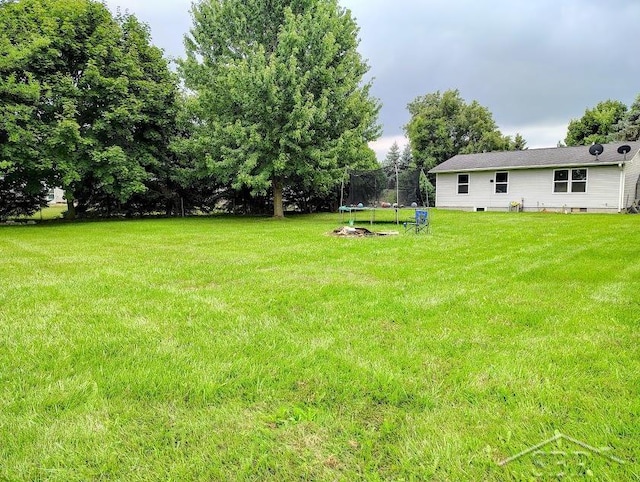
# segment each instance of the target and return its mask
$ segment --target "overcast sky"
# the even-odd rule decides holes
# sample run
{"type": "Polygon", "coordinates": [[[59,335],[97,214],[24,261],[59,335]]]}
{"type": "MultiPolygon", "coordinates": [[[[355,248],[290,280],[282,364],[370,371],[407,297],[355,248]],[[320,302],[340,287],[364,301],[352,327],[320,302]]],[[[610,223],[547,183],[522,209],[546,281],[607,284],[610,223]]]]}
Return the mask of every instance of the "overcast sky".
{"type": "MultiPolygon", "coordinates": [[[[403,127],[409,120],[406,105],[418,96],[449,89],[458,89],[467,103],[476,100],[490,110],[503,134],[521,133],[530,147],[552,147],[565,138],[569,120],[583,116],[585,110],[606,99],[619,100],[629,106],[640,92],[640,56],[637,32],[640,19],[640,0],[340,0],[341,5],[351,10],[360,28],[360,52],[370,65],[369,79],[373,79],[373,93],[382,103],[380,121],[384,130],[382,138],[372,146],[382,159],[394,140],[404,145],[403,127]]],[[[183,56],[183,36],[191,27],[190,0],[106,0],[107,4],[114,12],[117,6],[135,15],[150,26],[154,42],[171,57],[183,56]]]]}

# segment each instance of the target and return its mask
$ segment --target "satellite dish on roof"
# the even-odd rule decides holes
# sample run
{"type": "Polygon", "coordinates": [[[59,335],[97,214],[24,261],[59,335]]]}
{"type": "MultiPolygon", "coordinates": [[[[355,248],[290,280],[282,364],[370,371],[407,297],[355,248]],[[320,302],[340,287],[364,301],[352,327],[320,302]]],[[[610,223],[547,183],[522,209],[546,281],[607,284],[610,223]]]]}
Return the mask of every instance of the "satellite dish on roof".
{"type": "Polygon", "coordinates": [[[590,154],[596,156],[596,160],[601,153],[602,155],[602,153],[604,149],[602,145],[600,144],[593,144],[593,145],[589,147],[589,152],[590,154]]]}
{"type": "Polygon", "coordinates": [[[624,160],[626,160],[626,154],[630,152],[631,151],[631,147],[628,145],[623,145],[619,147],[618,146],[617,152],[624,155],[624,160]]]}

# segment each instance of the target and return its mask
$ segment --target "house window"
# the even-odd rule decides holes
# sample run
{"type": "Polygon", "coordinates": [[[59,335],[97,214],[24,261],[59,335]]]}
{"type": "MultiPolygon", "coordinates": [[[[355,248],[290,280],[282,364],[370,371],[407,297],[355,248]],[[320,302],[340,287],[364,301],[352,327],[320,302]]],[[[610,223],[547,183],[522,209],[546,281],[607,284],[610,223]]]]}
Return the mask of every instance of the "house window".
{"type": "Polygon", "coordinates": [[[572,192],[586,193],[587,173],[587,169],[572,169],[571,193],[572,192]]]}
{"type": "Polygon", "coordinates": [[[495,193],[508,193],[508,172],[497,172],[495,175],[495,193]]]}
{"type": "Polygon", "coordinates": [[[457,190],[458,194],[468,194],[469,192],[469,174],[458,174],[458,186],[457,190]]]}
{"type": "Polygon", "coordinates": [[[587,170],[585,167],[580,169],[560,169],[554,171],[554,184],[553,193],[586,193],[587,175],[587,170]]]}

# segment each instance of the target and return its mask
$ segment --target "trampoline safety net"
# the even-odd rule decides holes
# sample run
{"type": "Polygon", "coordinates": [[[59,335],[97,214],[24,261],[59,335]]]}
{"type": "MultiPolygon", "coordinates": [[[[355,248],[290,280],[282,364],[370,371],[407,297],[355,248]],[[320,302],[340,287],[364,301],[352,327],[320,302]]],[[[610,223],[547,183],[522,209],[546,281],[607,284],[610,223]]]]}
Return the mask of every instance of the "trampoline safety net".
{"type": "Polygon", "coordinates": [[[356,171],[349,172],[345,183],[343,197],[343,204],[349,206],[379,207],[428,206],[428,180],[422,169],[412,169],[399,171],[397,177],[395,171],[389,172],[384,169],[356,171]]]}

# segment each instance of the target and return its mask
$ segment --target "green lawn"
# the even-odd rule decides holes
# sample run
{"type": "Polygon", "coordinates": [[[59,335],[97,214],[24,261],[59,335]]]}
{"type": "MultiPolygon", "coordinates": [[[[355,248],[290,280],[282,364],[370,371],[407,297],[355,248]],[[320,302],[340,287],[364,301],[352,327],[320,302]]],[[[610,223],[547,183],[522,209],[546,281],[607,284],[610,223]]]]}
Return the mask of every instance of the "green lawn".
{"type": "MultiPolygon", "coordinates": [[[[211,217],[0,227],[0,480],[177,480],[547,480],[539,473],[565,472],[565,481],[593,473],[592,480],[640,480],[640,216],[434,212],[432,234],[342,239],[328,234],[339,224],[339,214],[293,217],[286,219],[211,217]],[[558,431],[627,462],[623,465],[597,454],[588,458],[585,467],[569,456],[563,465],[538,466],[543,454],[528,454],[502,467],[497,463],[553,436],[558,431]]],[[[585,450],[566,441],[547,450],[585,450]]]]}
{"type": "Polygon", "coordinates": [[[61,219],[63,217],[63,213],[67,211],[67,207],[66,204],[57,204],[55,205],[49,206],[37,211],[31,216],[21,216],[15,217],[12,219],[19,222],[23,222],[29,220],[41,221],[45,221],[57,219],[61,219]]]}

